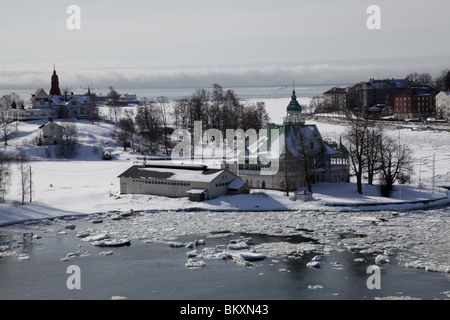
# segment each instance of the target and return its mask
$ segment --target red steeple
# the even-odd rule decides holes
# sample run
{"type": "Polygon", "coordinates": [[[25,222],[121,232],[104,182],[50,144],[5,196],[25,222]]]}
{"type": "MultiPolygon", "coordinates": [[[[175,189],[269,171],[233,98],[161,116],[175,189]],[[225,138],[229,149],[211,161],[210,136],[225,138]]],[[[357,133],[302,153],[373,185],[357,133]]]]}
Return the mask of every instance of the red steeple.
{"type": "Polygon", "coordinates": [[[59,86],[59,79],[56,73],[55,67],[54,65],[54,69],[53,74],[51,78],[51,84],[50,95],[61,95],[61,92],[59,86]]]}

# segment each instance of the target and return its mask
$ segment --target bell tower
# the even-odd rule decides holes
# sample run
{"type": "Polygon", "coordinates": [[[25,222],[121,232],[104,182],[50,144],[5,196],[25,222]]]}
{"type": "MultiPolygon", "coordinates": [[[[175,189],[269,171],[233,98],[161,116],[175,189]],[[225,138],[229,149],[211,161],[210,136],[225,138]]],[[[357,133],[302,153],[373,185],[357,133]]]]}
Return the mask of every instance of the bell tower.
{"type": "Polygon", "coordinates": [[[61,91],[59,87],[59,79],[57,74],[56,73],[55,66],[54,64],[54,69],[53,74],[51,78],[51,87],[49,95],[61,95],[61,91]]]}
{"type": "Polygon", "coordinates": [[[284,120],[285,125],[286,124],[299,124],[303,125],[305,121],[304,117],[302,113],[302,108],[298,101],[297,100],[296,94],[294,86],[293,85],[293,90],[290,103],[287,107],[286,112],[286,116],[284,120]]]}

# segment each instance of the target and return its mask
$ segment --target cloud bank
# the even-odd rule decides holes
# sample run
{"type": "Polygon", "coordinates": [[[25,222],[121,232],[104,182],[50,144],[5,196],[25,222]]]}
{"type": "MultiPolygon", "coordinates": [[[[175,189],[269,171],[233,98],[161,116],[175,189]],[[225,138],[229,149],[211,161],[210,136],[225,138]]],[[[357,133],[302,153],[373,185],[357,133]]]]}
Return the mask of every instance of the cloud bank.
{"type": "MultiPolygon", "coordinates": [[[[75,88],[84,87],[106,88],[110,86],[122,88],[178,87],[202,87],[216,83],[226,86],[243,86],[289,84],[293,81],[298,85],[323,84],[356,83],[362,81],[366,81],[371,78],[403,78],[411,72],[428,72],[433,76],[437,76],[443,67],[438,65],[434,66],[387,65],[383,66],[377,65],[341,65],[315,64],[317,65],[284,67],[277,66],[230,68],[202,68],[168,69],[162,70],[129,68],[131,69],[91,70],[57,70],[61,87],[75,88]]],[[[45,71],[0,71],[0,89],[49,87],[52,70],[45,71]]]]}

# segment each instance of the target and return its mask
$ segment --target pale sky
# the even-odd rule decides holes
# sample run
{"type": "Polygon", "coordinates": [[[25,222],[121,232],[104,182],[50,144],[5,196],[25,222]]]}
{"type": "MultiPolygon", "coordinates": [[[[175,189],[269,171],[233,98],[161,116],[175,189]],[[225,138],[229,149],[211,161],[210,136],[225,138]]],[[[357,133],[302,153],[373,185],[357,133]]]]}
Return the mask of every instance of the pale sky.
{"type": "Polygon", "coordinates": [[[214,82],[224,86],[286,84],[315,84],[354,83],[372,78],[403,78],[410,72],[429,72],[434,78],[442,70],[450,67],[450,42],[448,38],[450,27],[450,0],[411,1],[363,0],[318,1],[288,0],[167,0],[163,1],[143,0],[89,0],[0,0],[0,88],[20,87],[25,88],[48,87],[54,63],[63,86],[73,87],[88,86],[105,88],[111,85],[118,88],[177,87],[209,86],[214,82]],[[381,8],[381,30],[368,30],[366,22],[371,15],[365,11],[372,4],[381,8]],[[66,25],[68,5],[79,5],[81,29],[69,30],[66,25]]]}

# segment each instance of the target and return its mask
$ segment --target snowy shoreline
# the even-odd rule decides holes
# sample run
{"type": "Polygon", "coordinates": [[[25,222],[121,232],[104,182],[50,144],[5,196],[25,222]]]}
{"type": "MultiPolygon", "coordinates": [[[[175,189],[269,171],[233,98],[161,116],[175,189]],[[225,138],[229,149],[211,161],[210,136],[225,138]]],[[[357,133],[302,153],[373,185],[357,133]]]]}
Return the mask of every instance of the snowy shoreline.
{"type": "Polygon", "coordinates": [[[219,213],[236,212],[300,212],[304,211],[319,212],[354,212],[389,211],[426,210],[450,206],[450,195],[448,190],[440,188],[430,189],[421,189],[410,186],[401,186],[403,191],[396,190],[392,198],[384,198],[378,195],[376,186],[364,185],[365,193],[361,195],[356,193],[356,185],[352,183],[319,183],[314,187],[313,200],[305,201],[291,198],[297,193],[291,191],[290,196],[286,196],[284,192],[271,190],[255,189],[249,194],[245,195],[222,196],[216,199],[200,202],[192,202],[186,198],[170,198],[148,195],[113,195],[98,197],[96,204],[92,203],[84,208],[74,208],[68,200],[63,206],[64,200],[59,206],[39,201],[30,203],[24,205],[0,204],[0,227],[5,225],[22,223],[35,220],[104,214],[115,212],[123,213],[162,212],[215,212],[219,213]]]}

